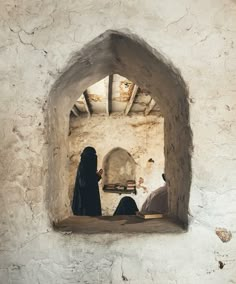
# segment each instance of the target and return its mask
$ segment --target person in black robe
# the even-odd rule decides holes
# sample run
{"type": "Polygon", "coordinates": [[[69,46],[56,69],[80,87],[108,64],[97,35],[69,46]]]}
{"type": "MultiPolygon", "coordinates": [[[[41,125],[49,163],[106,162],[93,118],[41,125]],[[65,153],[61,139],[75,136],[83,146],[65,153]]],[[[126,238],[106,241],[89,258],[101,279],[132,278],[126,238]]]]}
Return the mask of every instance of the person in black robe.
{"type": "Polygon", "coordinates": [[[137,207],[136,203],[133,198],[126,196],[120,200],[120,201],[113,215],[113,216],[118,215],[135,215],[137,211],[139,211],[138,207],[137,207]]]}
{"type": "MultiPolygon", "coordinates": [[[[166,184],[165,185],[152,192],[147,198],[143,204],[142,207],[141,211],[148,213],[148,212],[152,213],[155,212],[162,213],[166,213],[168,210],[168,195],[167,188],[166,184]]],[[[120,201],[113,215],[135,215],[137,211],[139,211],[135,201],[132,197],[124,196],[120,201]]],[[[165,174],[162,174],[162,177],[165,182],[166,183],[166,179],[165,174]]]]}
{"type": "Polygon", "coordinates": [[[74,192],[72,204],[72,210],[74,215],[93,216],[101,216],[101,204],[99,191],[98,182],[101,179],[102,169],[97,173],[97,157],[95,149],[92,147],[86,147],[83,151],[81,155],[81,159],[78,167],[77,174],[75,182],[74,192]]]}

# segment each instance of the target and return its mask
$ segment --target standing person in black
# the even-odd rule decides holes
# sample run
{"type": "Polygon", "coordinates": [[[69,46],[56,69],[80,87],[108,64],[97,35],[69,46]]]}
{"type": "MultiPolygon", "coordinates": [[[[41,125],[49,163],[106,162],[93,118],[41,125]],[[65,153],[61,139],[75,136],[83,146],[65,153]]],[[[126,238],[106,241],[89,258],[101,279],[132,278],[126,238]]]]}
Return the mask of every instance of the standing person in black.
{"type": "Polygon", "coordinates": [[[78,167],[76,179],[75,183],[73,199],[72,204],[72,210],[74,215],[93,216],[101,216],[101,204],[99,191],[98,182],[101,178],[102,172],[103,172],[101,168],[97,173],[97,157],[95,149],[92,147],[86,147],[83,151],[81,155],[81,159],[78,167]]]}

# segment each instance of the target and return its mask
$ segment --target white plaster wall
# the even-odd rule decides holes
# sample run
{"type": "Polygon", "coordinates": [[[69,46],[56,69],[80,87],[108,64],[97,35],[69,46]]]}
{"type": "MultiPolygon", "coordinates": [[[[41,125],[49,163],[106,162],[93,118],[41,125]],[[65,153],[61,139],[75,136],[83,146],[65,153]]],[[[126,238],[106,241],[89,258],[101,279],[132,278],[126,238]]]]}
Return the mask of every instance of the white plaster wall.
{"type": "Polygon", "coordinates": [[[236,151],[236,53],[235,49],[236,31],[236,4],[234,0],[164,1],[143,1],[139,0],[119,1],[64,1],[0,1],[0,76],[1,80],[0,111],[1,126],[0,131],[0,180],[1,188],[0,202],[1,206],[0,225],[0,283],[135,283],[236,283],[236,244],[235,239],[236,225],[236,177],[235,173],[236,163],[235,155],[236,151]],[[190,202],[190,226],[188,232],[180,235],[159,234],[145,235],[64,235],[53,231],[49,223],[45,203],[46,180],[47,176],[47,140],[44,126],[46,101],[51,87],[73,54],[98,35],[108,29],[122,29],[128,28],[170,59],[180,70],[189,88],[191,100],[191,125],[194,137],[193,174],[190,202]],[[225,227],[234,235],[229,243],[222,243],[215,233],[215,227],[225,227]],[[223,269],[219,269],[217,261],[222,261],[225,265],[223,269]]]}
{"type": "MultiPolygon", "coordinates": [[[[105,155],[113,149],[117,147],[121,147],[130,153],[136,164],[136,184],[141,176],[144,180],[143,186],[147,187],[148,193],[144,192],[143,188],[137,188],[137,195],[131,194],[140,209],[144,201],[150,192],[156,189],[163,184],[161,175],[164,171],[164,136],[163,129],[164,119],[155,115],[150,115],[146,117],[142,115],[137,115],[127,116],[115,114],[111,116],[94,115],[90,118],[79,118],[72,119],[70,124],[69,149],[69,154],[71,158],[70,173],[70,194],[72,197],[75,178],[77,169],[80,159],[80,155],[84,148],[89,145],[95,147],[98,158],[98,169],[102,168],[105,155]],[[149,159],[153,159],[155,162],[148,162],[149,159]]],[[[123,195],[104,192],[102,189],[102,180],[100,183],[100,191],[102,210],[102,215],[113,215],[114,211],[123,195]]]]}

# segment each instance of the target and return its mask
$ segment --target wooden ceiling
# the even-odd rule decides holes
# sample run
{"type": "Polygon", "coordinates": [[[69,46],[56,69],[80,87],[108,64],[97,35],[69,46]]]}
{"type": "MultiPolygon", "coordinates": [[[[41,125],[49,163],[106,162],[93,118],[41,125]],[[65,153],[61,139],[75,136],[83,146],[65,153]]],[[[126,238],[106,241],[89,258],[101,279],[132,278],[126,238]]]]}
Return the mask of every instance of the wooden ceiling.
{"type": "Polygon", "coordinates": [[[160,108],[151,96],[150,91],[141,88],[126,78],[121,76],[117,74],[112,75],[108,76],[91,86],[86,89],[82,94],[78,94],[78,99],[75,103],[71,111],[71,116],[76,117],[83,116],[85,115],[89,117],[95,114],[105,114],[108,116],[114,113],[118,113],[122,115],[128,115],[134,113],[146,116],[150,114],[155,114],[161,116],[160,108]]]}

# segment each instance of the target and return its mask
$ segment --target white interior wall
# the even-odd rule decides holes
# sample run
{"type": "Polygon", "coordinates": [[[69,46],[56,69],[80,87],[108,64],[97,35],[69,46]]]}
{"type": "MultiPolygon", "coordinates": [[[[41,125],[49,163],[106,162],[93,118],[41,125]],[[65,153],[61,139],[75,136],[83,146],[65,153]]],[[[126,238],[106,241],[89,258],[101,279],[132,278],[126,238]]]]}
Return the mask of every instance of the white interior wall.
{"type": "MultiPolygon", "coordinates": [[[[142,115],[137,115],[127,116],[115,114],[109,117],[100,115],[95,115],[90,118],[79,118],[72,119],[70,124],[69,149],[69,154],[71,158],[70,173],[70,194],[72,197],[74,183],[81,152],[87,146],[93,146],[96,150],[98,158],[98,169],[103,168],[103,161],[106,155],[113,149],[117,147],[123,148],[131,154],[136,164],[136,180],[137,184],[140,177],[144,179],[143,186],[147,187],[148,192],[144,192],[142,188],[137,188],[137,195],[131,195],[135,200],[139,208],[150,192],[156,189],[164,183],[160,175],[164,172],[164,139],[163,126],[164,122],[163,118],[155,115],[150,115],[146,117],[142,115]],[[149,159],[153,159],[155,162],[148,162],[149,159]]],[[[102,210],[103,215],[113,215],[116,207],[119,201],[124,195],[104,192],[102,189],[102,182],[100,182],[100,191],[102,210]]]]}
{"type": "Polygon", "coordinates": [[[76,283],[123,283],[127,278],[130,284],[169,283],[192,284],[199,283],[235,283],[236,275],[235,269],[236,249],[235,239],[236,165],[235,155],[236,149],[236,104],[235,100],[236,78],[235,24],[236,18],[236,4],[234,0],[166,1],[63,1],[26,1],[22,2],[2,1],[0,5],[1,23],[0,71],[1,76],[0,115],[1,124],[0,133],[0,183],[0,202],[1,206],[0,223],[1,228],[0,257],[0,278],[2,283],[76,283]],[[47,139],[45,131],[45,109],[51,87],[72,55],[79,50],[88,42],[106,30],[128,28],[166,56],[179,68],[189,88],[191,107],[190,112],[194,143],[194,150],[192,160],[192,182],[189,209],[191,222],[187,233],[179,235],[157,234],[123,235],[65,235],[53,231],[49,221],[45,199],[45,193],[47,174],[47,139]],[[232,232],[232,239],[224,244],[215,233],[216,227],[223,227],[232,232]],[[224,263],[223,269],[219,269],[219,260],[224,263]]]}

